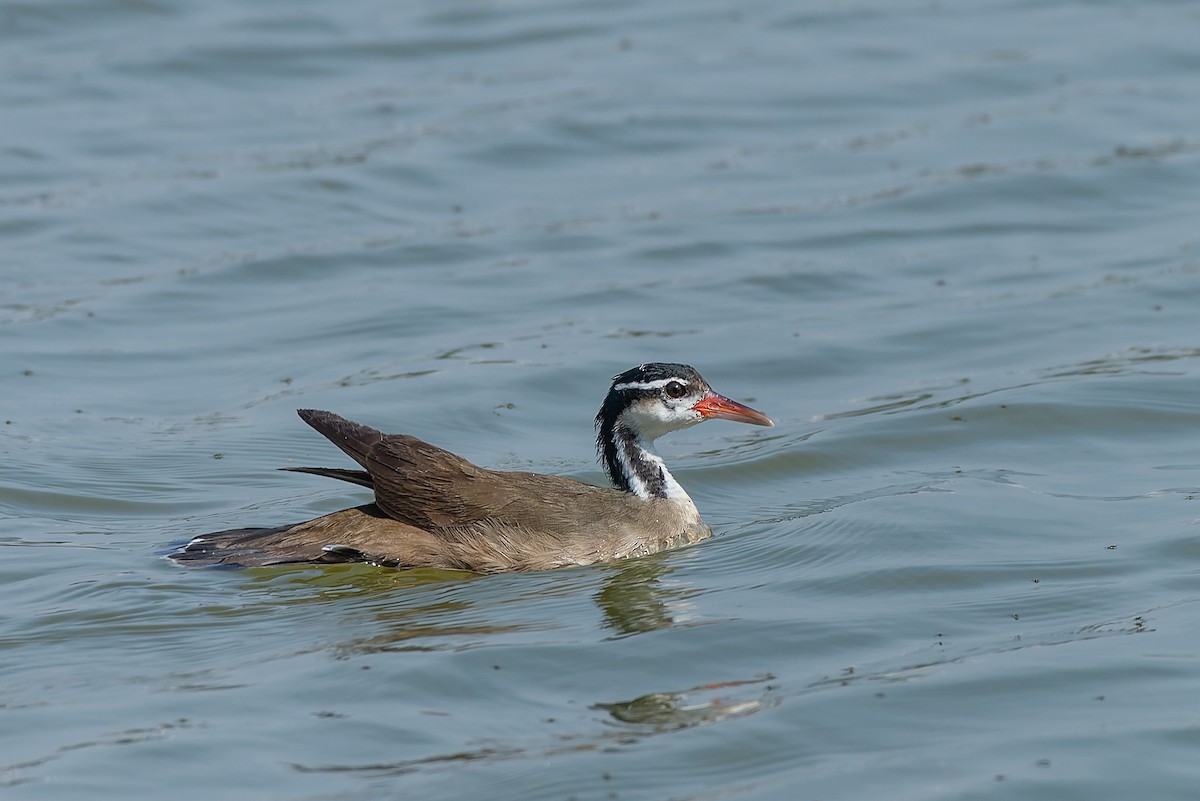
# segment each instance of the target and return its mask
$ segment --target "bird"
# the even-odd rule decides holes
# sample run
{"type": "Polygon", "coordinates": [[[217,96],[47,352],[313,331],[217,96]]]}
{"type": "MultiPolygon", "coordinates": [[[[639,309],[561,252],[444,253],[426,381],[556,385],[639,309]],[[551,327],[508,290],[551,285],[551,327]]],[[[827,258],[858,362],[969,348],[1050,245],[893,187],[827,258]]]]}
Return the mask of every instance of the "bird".
{"type": "Polygon", "coordinates": [[[535,571],[613,562],[695,543],[712,535],[693,502],[649,445],[660,436],[715,418],[763,426],[774,425],[763,413],[715,392],[692,366],[670,363],[644,363],[615,376],[595,419],[598,455],[612,487],[600,487],[559,476],[528,472],[489,470],[410,435],[385,433],[327,411],[298,409],[300,418],[351,457],[362,469],[291,467],[280,469],[343,480],[373,490],[375,501],[296,524],[270,528],[241,528],[200,535],[170,556],[176,563],[249,567],[304,563],[323,564],[357,562],[396,568],[436,568],[484,573],[535,571]]]}

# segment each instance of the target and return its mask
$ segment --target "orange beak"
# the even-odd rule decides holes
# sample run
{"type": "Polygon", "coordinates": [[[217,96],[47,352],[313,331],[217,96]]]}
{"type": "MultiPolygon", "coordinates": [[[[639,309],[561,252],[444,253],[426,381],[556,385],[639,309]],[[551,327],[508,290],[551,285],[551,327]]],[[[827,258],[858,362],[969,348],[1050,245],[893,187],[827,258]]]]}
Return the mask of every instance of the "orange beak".
{"type": "Polygon", "coordinates": [[[695,404],[692,408],[701,414],[704,419],[716,418],[763,426],[773,426],[773,422],[763,414],[747,406],[715,393],[712,393],[695,404]]]}

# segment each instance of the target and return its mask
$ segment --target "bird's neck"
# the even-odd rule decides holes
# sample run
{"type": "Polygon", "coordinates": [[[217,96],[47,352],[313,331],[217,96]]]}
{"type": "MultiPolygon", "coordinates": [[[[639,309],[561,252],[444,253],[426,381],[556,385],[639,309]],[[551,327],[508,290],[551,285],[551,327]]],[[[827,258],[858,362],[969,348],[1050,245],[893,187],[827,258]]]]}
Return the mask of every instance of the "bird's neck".
{"type": "Polygon", "coordinates": [[[630,492],[645,500],[654,498],[691,501],[688,495],[668,471],[662,459],[650,451],[636,431],[618,419],[610,424],[602,426],[599,437],[605,469],[616,488],[630,492]]]}

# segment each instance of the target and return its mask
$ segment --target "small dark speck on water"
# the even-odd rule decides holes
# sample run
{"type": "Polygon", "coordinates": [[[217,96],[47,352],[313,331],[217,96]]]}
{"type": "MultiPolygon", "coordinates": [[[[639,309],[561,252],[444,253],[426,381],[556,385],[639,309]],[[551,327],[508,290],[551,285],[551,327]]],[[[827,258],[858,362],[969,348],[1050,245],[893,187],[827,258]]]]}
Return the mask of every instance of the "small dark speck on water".
{"type": "Polygon", "coordinates": [[[1032,578],[1032,583],[1037,584],[1039,584],[1040,583],[1040,579],[1034,578],[1033,580],[1032,578]]]}
{"type": "Polygon", "coordinates": [[[1114,550],[1117,548],[1117,544],[1111,544],[1107,546],[1106,547],[1107,550],[1114,550]]]}
{"type": "Polygon", "coordinates": [[[26,369],[22,371],[23,375],[28,377],[33,375],[33,371],[30,369],[26,369]]]}
{"type": "Polygon", "coordinates": [[[1018,613],[1014,613],[1011,617],[1015,620],[1019,620],[1019,615],[1018,613]]]}
{"type": "Polygon", "coordinates": [[[215,453],[211,456],[214,460],[218,460],[223,459],[223,454],[221,453],[215,453]]]}
{"type": "Polygon", "coordinates": [[[963,417],[961,416],[956,415],[951,418],[954,421],[959,422],[963,421],[963,417]]]}

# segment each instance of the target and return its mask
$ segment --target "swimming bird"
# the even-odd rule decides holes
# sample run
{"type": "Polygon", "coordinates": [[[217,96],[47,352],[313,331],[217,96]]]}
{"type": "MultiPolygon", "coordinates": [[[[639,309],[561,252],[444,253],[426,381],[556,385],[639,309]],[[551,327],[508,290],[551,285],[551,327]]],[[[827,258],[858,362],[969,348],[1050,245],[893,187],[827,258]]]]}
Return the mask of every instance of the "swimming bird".
{"type": "Polygon", "coordinates": [[[563,477],[529,472],[492,471],[412,436],[384,433],[326,411],[298,410],[299,416],[358,463],[363,469],[300,467],[283,469],[341,479],[373,490],[376,501],[296,524],[272,528],[243,528],[201,535],[170,557],[179,562],[204,565],[264,566],[281,564],[361,562],[394,567],[431,567],[487,573],[540,570],[608,562],[682,546],[712,536],[693,502],[649,445],[657,437],[713,418],[765,426],[774,425],[763,413],[716,393],[694,368],[682,364],[645,363],[615,376],[595,420],[600,459],[613,487],[598,487],[563,477]]]}

